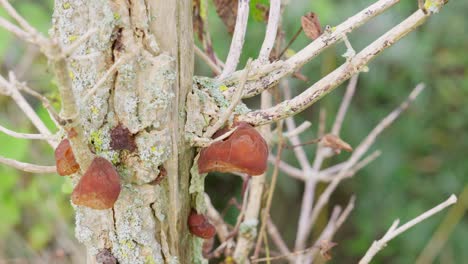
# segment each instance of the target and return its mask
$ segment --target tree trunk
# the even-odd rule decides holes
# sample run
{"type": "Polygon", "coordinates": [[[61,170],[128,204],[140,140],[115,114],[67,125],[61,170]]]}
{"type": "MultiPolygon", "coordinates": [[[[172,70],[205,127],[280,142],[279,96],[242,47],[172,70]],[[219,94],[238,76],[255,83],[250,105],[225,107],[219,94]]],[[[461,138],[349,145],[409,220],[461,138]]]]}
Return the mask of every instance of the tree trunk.
{"type": "MultiPolygon", "coordinates": [[[[119,172],[122,183],[122,191],[113,209],[97,210],[76,206],[76,238],[87,246],[88,263],[111,263],[109,259],[116,258],[119,263],[189,263],[200,262],[201,240],[192,237],[187,230],[186,219],[190,210],[189,183],[189,172],[194,153],[184,139],[185,109],[186,97],[192,86],[193,64],[193,46],[191,13],[192,1],[186,0],[171,1],[159,0],[118,0],[110,1],[96,0],[82,1],[56,0],[52,33],[66,47],[92,29],[97,29],[88,40],[77,49],[69,67],[80,120],[91,151],[111,161],[119,172]],[[135,151],[112,149],[111,144],[111,131],[120,124],[128,129],[133,135],[137,147],[135,151]],[[91,97],[85,97],[106,73],[111,73],[91,97]],[[111,69],[111,65],[117,65],[116,72],[111,69]]],[[[79,177],[74,176],[75,184],[79,177]]]]}

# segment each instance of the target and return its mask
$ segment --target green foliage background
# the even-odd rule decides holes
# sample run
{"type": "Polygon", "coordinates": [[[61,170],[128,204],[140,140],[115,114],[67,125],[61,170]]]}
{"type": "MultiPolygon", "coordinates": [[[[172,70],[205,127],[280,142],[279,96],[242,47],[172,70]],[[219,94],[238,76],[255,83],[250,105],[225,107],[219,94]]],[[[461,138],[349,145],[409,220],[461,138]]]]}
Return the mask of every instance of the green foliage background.
{"type": "MultiPolygon", "coordinates": [[[[331,263],[355,263],[375,239],[381,236],[395,218],[399,218],[404,222],[447,198],[451,193],[460,194],[468,181],[468,164],[465,160],[468,147],[468,109],[465,105],[468,99],[468,18],[468,1],[450,1],[441,13],[432,17],[427,23],[381,55],[369,65],[370,71],[360,76],[357,92],[344,124],[342,138],[353,145],[358,144],[377,122],[402,101],[416,84],[423,81],[428,87],[406,113],[380,137],[374,147],[383,151],[381,157],[349,180],[345,181],[332,197],[332,204],[345,204],[352,194],[357,194],[356,207],[350,218],[334,239],[339,244],[333,251],[334,257],[331,263]]],[[[49,255],[57,255],[58,250],[66,248],[63,241],[73,242],[73,212],[69,203],[71,186],[66,178],[55,175],[31,175],[0,165],[0,260],[18,258],[34,259],[49,255]]],[[[12,68],[22,81],[26,81],[33,87],[55,98],[55,87],[48,72],[46,60],[30,47],[0,28],[0,71],[4,75],[12,68]]],[[[284,13],[283,26],[288,41],[300,26],[300,17],[310,10],[317,13],[322,24],[334,26],[373,2],[369,0],[349,1],[291,0],[284,13]]],[[[271,215],[289,244],[293,245],[302,194],[302,184],[284,175],[280,175],[271,215]]],[[[375,263],[412,263],[446,214],[442,213],[420,225],[395,240],[375,258],[375,263]]],[[[349,37],[355,49],[359,51],[377,37],[417,9],[417,1],[401,1],[396,7],[352,33],[349,37]]],[[[53,164],[53,151],[44,142],[15,139],[0,133],[0,155],[23,161],[33,161],[39,164],[53,164]]],[[[341,56],[345,51],[344,44],[338,44],[322,54],[303,69],[302,73],[310,79],[308,83],[291,80],[297,94],[345,61],[341,56]]],[[[456,227],[436,263],[466,263],[468,256],[466,245],[468,234],[468,222],[466,216],[456,227]]],[[[238,177],[214,174],[207,178],[208,191],[217,209],[224,209],[230,197],[238,197],[241,185],[238,177]]],[[[305,141],[315,138],[319,107],[327,109],[329,129],[344,91],[343,85],[324,99],[297,117],[298,122],[309,120],[314,124],[311,130],[300,137],[305,141]]],[[[53,1],[11,1],[31,23],[43,33],[48,33],[53,1]]],[[[16,130],[34,133],[34,128],[10,99],[2,96],[0,100],[0,124],[16,130]]],[[[258,14],[254,12],[250,21],[241,65],[250,57],[256,57],[264,36],[265,24],[258,19],[258,14]]],[[[210,2],[209,21],[214,48],[222,60],[226,57],[231,40],[210,2]]],[[[45,110],[33,98],[29,98],[47,125],[52,126],[45,110]]],[[[310,42],[302,33],[290,49],[297,51],[310,42]]],[[[197,74],[210,76],[212,72],[198,59],[196,65],[197,74]]],[[[231,208],[226,213],[227,221],[234,222],[237,211],[231,208]]],[[[298,165],[292,153],[285,152],[282,157],[292,164],[298,165]]],[[[315,235],[326,222],[326,211],[320,218],[315,235]]],[[[341,154],[325,167],[346,158],[348,154],[341,154]]],[[[314,154],[314,146],[307,146],[310,159],[314,154]]],[[[247,102],[253,107],[258,106],[258,101],[254,99],[247,102]]],[[[0,10],[0,17],[6,17],[5,12],[0,10]]]]}

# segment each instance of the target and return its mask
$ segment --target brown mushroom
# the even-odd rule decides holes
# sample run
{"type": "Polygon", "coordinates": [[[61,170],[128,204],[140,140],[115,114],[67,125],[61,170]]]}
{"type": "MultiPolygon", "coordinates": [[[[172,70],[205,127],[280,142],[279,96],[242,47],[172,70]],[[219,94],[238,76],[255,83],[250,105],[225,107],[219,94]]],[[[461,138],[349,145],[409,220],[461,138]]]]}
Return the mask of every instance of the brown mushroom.
{"type": "Polygon", "coordinates": [[[215,171],[222,172],[234,172],[245,173],[253,176],[263,174],[267,168],[268,148],[267,143],[256,129],[249,124],[244,122],[237,123],[237,129],[229,137],[222,141],[214,142],[209,146],[201,150],[198,161],[199,173],[206,173],[215,171]]]}
{"type": "Polygon", "coordinates": [[[76,162],[70,143],[68,139],[63,139],[59,144],[55,150],[55,155],[56,165],[57,171],[59,175],[64,176],[72,174],[76,172],[80,169],[80,165],[76,162]]]}
{"type": "Polygon", "coordinates": [[[120,193],[121,187],[119,174],[111,163],[102,157],[95,157],[91,164],[74,189],[71,197],[73,204],[80,205],[95,209],[107,209],[112,208],[120,193]]]}
{"type": "Polygon", "coordinates": [[[198,214],[194,209],[192,209],[188,218],[188,224],[189,230],[192,234],[201,238],[208,239],[213,238],[216,233],[215,227],[207,220],[206,216],[202,214],[198,214]]]}

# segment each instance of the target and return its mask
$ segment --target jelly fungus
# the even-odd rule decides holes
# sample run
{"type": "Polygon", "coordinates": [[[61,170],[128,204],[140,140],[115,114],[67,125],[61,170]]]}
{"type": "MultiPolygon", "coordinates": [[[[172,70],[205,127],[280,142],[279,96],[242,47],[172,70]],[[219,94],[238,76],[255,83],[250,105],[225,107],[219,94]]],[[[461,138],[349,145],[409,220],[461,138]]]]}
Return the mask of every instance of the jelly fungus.
{"type": "Polygon", "coordinates": [[[64,176],[72,174],[76,172],[80,169],[80,165],[76,162],[70,143],[68,139],[63,139],[56,148],[55,153],[56,166],[58,174],[62,176],[64,176]]]}
{"type": "Polygon", "coordinates": [[[74,189],[72,195],[72,202],[77,205],[80,205],[95,209],[107,209],[112,208],[118,197],[121,189],[120,180],[118,173],[112,164],[102,157],[95,157],[91,164],[74,189]]]}
{"type": "Polygon", "coordinates": [[[215,227],[207,220],[206,216],[202,214],[198,214],[194,209],[192,209],[188,218],[188,224],[189,230],[192,234],[201,238],[208,239],[213,238],[216,233],[215,227]]]}
{"type": "Polygon", "coordinates": [[[206,173],[215,171],[220,172],[234,172],[245,173],[252,176],[264,173],[267,167],[268,147],[266,142],[257,130],[247,123],[243,122],[237,124],[237,129],[227,138],[222,141],[218,141],[213,143],[209,146],[201,150],[198,161],[199,173],[206,173]]]}

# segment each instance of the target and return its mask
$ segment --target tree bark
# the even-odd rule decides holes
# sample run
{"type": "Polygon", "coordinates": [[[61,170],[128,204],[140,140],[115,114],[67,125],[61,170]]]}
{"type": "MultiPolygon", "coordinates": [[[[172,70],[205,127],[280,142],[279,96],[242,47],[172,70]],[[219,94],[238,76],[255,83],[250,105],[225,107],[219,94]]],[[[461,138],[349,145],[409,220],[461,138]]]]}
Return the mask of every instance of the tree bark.
{"type": "MultiPolygon", "coordinates": [[[[94,153],[111,161],[119,172],[122,183],[122,190],[114,208],[107,210],[95,210],[75,205],[76,217],[76,238],[87,246],[88,263],[106,262],[104,258],[116,258],[119,263],[188,263],[201,262],[200,251],[201,240],[192,237],[187,230],[186,219],[190,210],[189,183],[189,172],[193,158],[193,151],[184,138],[185,110],[186,97],[192,86],[193,68],[193,45],[191,12],[192,2],[188,0],[171,1],[157,0],[122,0],[106,1],[98,0],[80,1],[56,0],[51,34],[58,38],[63,46],[69,45],[89,30],[95,28],[97,32],[77,49],[68,66],[81,125],[90,148],[94,153]],[[137,147],[135,151],[111,149],[111,131],[120,123],[132,133],[137,147]],[[87,96],[90,91],[117,61],[117,69],[91,96],[87,96]],[[164,175],[167,170],[167,176],[155,185],[164,175]]],[[[79,179],[79,175],[72,177],[75,184],[79,179]]]]}

